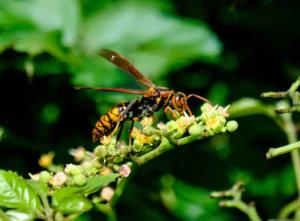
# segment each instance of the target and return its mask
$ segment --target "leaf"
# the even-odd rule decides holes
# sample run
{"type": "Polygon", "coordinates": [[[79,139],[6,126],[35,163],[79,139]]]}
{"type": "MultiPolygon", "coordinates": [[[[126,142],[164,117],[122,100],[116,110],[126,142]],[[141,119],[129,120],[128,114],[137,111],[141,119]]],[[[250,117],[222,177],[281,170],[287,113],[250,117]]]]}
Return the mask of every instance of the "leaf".
{"type": "Polygon", "coordinates": [[[90,177],[87,179],[87,183],[84,186],[80,187],[64,187],[62,188],[57,190],[53,193],[52,202],[54,206],[59,206],[60,203],[65,200],[69,198],[71,198],[75,196],[77,197],[87,195],[93,193],[97,191],[101,188],[116,180],[117,177],[119,177],[119,174],[112,173],[104,176],[100,176],[90,177]]]}
{"type": "Polygon", "coordinates": [[[46,52],[65,62],[70,62],[69,54],[66,48],[76,45],[79,23],[80,13],[78,0],[68,0],[64,1],[56,0],[51,1],[47,0],[34,0],[20,1],[12,0],[7,2],[0,2],[0,27],[1,34],[0,39],[0,52],[9,47],[13,47],[16,51],[28,53],[33,56],[46,52]]]}
{"type": "Polygon", "coordinates": [[[14,208],[30,210],[41,210],[41,204],[39,199],[37,195],[33,189],[25,182],[23,178],[19,176],[15,173],[11,171],[8,171],[0,170],[0,206],[6,207],[9,208],[14,208]]]}
{"type": "Polygon", "coordinates": [[[33,214],[19,211],[13,210],[8,210],[10,211],[6,211],[6,215],[8,216],[10,221],[30,221],[35,220],[36,217],[33,214]]]}
{"type": "Polygon", "coordinates": [[[252,115],[257,114],[263,114],[268,116],[272,116],[275,114],[274,109],[274,107],[267,105],[256,99],[250,98],[243,98],[239,100],[232,103],[229,109],[230,116],[234,118],[236,117],[240,117],[252,115]]]}
{"type": "Polygon", "coordinates": [[[194,187],[186,184],[170,176],[163,176],[162,182],[163,188],[161,192],[161,198],[164,205],[170,212],[181,220],[208,220],[212,221],[225,220],[231,220],[227,214],[222,212],[219,207],[217,202],[209,197],[209,191],[199,187],[194,187]]]}
{"type": "Polygon", "coordinates": [[[63,201],[66,199],[71,198],[75,196],[81,196],[83,195],[79,187],[64,187],[62,188],[57,190],[53,193],[52,200],[52,204],[56,207],[63,201]]]}
{"type": "Polygon", "coordinates": [[[27,180],[27,182],[31,187],[39,196],[44,197],[46,198],[48,194],[48,189],[49,189],[47,185],[44,183],[39,182],[32,180],[27,180]]]}
{"type": "MultiPolygon", "coordinates": [[[[102,48],[111,48],[121,53],[132,61],[134,65],[153,80],[168,72],[169,70],[181,67],[191,63],[196,60],[208,62],[212,62],[217,60],[222,50],[222,46],[218,38],[209,28],[206,24],[193,20],[182,19],[170,15],[164,14],[158,9],[149,4],[136,1],[122,1],[112,4],[107,4],[86,18],[83,25],[81,46],[83,50],[90,54],[96,54],[102,48]]],[[[86,66],[86,69],[76,71],[75,80],[76,84],[87,83],[79,81],[86,78],[93,79],[92,75],[99,75],[98,78],[103,78],[97,82],[107,82],[107,76],[111,74],[115,68],[110,64],[109,70],[95,69],[91,66],[86,66]]],[[[96,83],[92,82],[92,85],[96,83]]]]}
{"type": "Polygon", "coordinates": [[[103,176],[99,176],[89,177],[87,180],[87,184],[81,188],[84,194],[88,194],[93,193],[97,191],[101,188],[108,185],[110,183],[116,180],[119,176],[119,175],[119,174],[113,173],[103,176]]]}
{"type": "Polygon", "coordinates": [[[60,202],[57,208],[59,211],[65,214],[82,213],[90,210],[93,206],[93,204],[87,198],[78,196],[74,196],[74,197],[67,198],[60,202]]]}

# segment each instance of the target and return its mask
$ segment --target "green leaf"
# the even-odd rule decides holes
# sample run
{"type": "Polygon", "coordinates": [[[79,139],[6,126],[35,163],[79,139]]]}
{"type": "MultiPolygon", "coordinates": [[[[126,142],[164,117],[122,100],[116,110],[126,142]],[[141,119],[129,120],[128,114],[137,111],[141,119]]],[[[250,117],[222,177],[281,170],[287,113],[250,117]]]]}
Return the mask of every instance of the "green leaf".
{"type": "Polygon", "coordinates": [[[41,208],[41,204],[39,199],[35,191],[25,182],[23,178],[19,176],[15,173],[11,171],[8,171],[0,170],[0,206],[6,207],[9,208],[14,208],[30,210],[40,210],[41,208]]]}
{"type": "Polygon", "coordinates": [[[194,187],[186,184],[170,176],[163,176],[162,181],[163,188],[161,191],[161,198],[164,205],[170,212],[181,220],[200,220],[198,221],[205,220],[213,221],[224,220],[232,220],[227,217],[231,217],[225,213],[223,213],[219,207],[217,202],[209,197],[210,192],[200,187],[194,187]]]}
{"type": "Polygon", "coordinates": [[[113,173],[103,176],[99,176],[89,177],[87,180],[87,181],[86,185],[82,187],[82,191],[84,194],[88,194],[93,193],[97,191],[101,188],[108,185],[110,183],[115,181],[120,175],[115,173],[113,173]]]}
{"type": "Polygon", "coordinates": [[[80,213],[82,213],[90,210],[93,206],[92,202],[90,202],[87,198],[78,196],[74,196],[74,197],[67,198],[62,201],[58,204],[57,209],[61,212],[65,214],[80,213]]]}
{"type": "Polygon", "coordinates": [[[55,191],[52,197],[52,202],[54,206],[58,206],[61,202],[68,198],[71,198],[75,196],[81,196],[83,195],[81,191],[80,193],[80,188],[78,187],[64,187],[55,191]]]}
{"type": "Polygon", "coordinates": [[[49,189],[47,185],[44,183],[39,182],[32,180],[27,180],[27,182],[31,187],[39,196],[44,197],[46,198],[48,194],[48,189],[49,189]]]}
{"type": "Polygon", "coordinates": [[[5,2],[0,2],[0,8],[2,9],[0,12],[0,32],[3,33],[0,37],[0,52],[9,47],[13,47],[16,51],[28,53],[33,56],[46,52],[65,62],[70,62],[69,54],[66,48],[76,45],[80,18],[80,13],[78,0],[68,0],[64,1],[56,0],[51,1],[47,0],[32,0],[22,1],[13,0],[5,2]]]}
{"type": "Polygon", "coordinates": [[[274,107],[270,105],[267,105],[256,99],[250,98],[243,98],[239,100],[232,103],[229,109],[230,116],[235,118],[236,117],[240,117],[252,115],[257,114],[261,114],[266,115],[271,117],[274,116],[275,112],[274,111],[274,107]]]}
{"type": "Polygon", "coordinates": [[[212,32],[206,24],[193,20],[181,19],[170,15],[164,14],[156,8],[142,2],[132,1],[121,1],[114,4],[103,7],[92,15],[86,18],[82,37],[82,46],[84,50],[91,54],[95,54],[100,48],[111,48],[123,54],[131,60],[142,72],[146,73],[152,80],[172,69],[184,66],[196,60],[209,61],[209,62],[216,61],[222,50],[222,46],[216,35],[212,32]]]}
{"type": "Polygon", "coordinates": [[[61,202],[69,198],[71,198],[75,196],[77,197],[87,195],[93,193],[97,191],[101,188],[116,180],[117,177],[119,177],[119,174],[112,173],[104,176],[99,176],[91,177],[87,178],[87,182],[84,186],[80,187],[64,187],[60,189],[57,190],[53,193],[52,202],[54,206],[58,206],[61,202]]]}
{"type": "Polygon", "coordinates": [[[8,210],[10,211],[6,211],[6,215],[8,216],[10,221],[30,221],[35,220],[36,217],[33,214],[19,211],[13,210],[8,210]]]}

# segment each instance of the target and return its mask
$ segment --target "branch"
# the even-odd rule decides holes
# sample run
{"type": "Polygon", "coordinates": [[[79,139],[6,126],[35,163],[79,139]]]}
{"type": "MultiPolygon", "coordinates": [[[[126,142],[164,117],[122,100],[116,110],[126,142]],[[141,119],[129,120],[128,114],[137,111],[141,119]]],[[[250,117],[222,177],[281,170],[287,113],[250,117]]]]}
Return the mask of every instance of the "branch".
{"type": "Polygon", "coordinates": [[[291,107],[283,108],[276,109],[276,112],[280,114],[284,113],[295,112],[295,111],[300,112],[300,93],[297,91],[300,85],[300,76],[291,86],[287,91],[281,92],[283,91],[277,92],[265,92],[261,94],[261,97],[280,98],[290,98],[292,102],[292,106],[291,107]]]}
{"type": "Polygon", "coordinates": [[[242,193],[244,190],[242,182],[237,182],[231,189],[224,191],[216,191],[211,193],[211,197],[214,198],[227,198],[229,197],[231,199],[226,199],[221,201],[219,205],[222,207],[230,207],[239,209],[242,212],[246,214],[251,221],[262,221],[262,220],[258,214],[254,203],[253,202],[248,204],[243,201],[242,198],[242,193]]]}
{"type": "Polygon", "coordinates": [[[300,141],[290,144],[275,148],[270,148],[266,154],[267,159],[270,159],[276,157],[280,155],[285,154],[289,152],[293,152],[292,151],[300,149],[300,141]]]}

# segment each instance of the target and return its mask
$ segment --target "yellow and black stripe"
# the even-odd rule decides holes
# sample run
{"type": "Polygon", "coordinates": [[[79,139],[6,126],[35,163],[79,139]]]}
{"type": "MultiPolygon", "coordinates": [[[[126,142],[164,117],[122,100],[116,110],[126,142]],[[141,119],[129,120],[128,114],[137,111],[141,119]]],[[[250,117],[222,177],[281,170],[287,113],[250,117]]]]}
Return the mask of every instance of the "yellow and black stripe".
{"type": "Polygon", "coordinates": [[[116,127],[120,122],[122,118],[122,114],[126,108],[127,107],[126,103],[122,103],[118,105],[109,110],[107,114],[102,115],[96,123],[94,128],[92,132],[92,136],[93,142],[97,142],[95,141],[100,140],[105,136],[107,136],[111,134],[115,131],[116,127]]]}

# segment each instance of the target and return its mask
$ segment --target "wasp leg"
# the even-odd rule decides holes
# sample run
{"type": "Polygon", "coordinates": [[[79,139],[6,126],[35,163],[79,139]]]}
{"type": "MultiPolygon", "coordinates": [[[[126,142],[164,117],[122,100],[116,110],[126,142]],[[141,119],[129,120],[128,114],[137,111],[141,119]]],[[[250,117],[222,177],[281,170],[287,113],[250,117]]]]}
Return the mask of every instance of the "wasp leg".
{"type": "Polygon", "coordinates": [[[205,98],[199,95],[195,94],[189,94],[187,97],[188,100],[190,97],[194,97],[199,99],[200,100],[201,100],[210,104],[212,104],[212,102],[205,98]]]}
{"type": "Polygon", "coordinates": [[[116,138],[116,142],[118,142],[120,138],[122,133],[123,127],[124,124],[122,124],[118,123],[118,126],[116,128],[118,129],[118,133],[116,138]]]}
{"type": "MultiPolygon", "coordinates": [[[[186,109],[188,112],[189,116],[193,116],[193,114],[188,105],[186,105],[186,109]]],[[[184,113],[187,115],[185,111],[184,113]]]]}
{"type": "Polygon", "coordinates": [[[168,115],[170,113],[173,119],[177,119],[179,114],[175,111],[169,106],[166,106],[164,109],[164,113],[168,115]]]}
{"type": "Polygon", "coordinates": [[[122,114],[122,118],[124,118],[122,120],[127,118],[127,116],[126,116],[129,111],[130,111],[134,104],[136,104],[138,102],[138,98],[136,98],[130,102],[122,114]]]}
{"type": "Polygon", "coordinates": [[[133,129],[134,123],[134,122],[132,119],[129,131],[129,144],[131,147],[132,143],[132,139],[131,134],[133,129]]]}
{"type": "MultiPolygon", "coordinates": [[[[123,112],[121,113],[120,120],[117,125],[115,130],[119,130],[117,136],[116,141],[117,139],[117,143],[118,142],[121,136],[123,128],[123,121],[127,119],[128,118],[127,114],[131,109],[133,106],[138,100],[137,98],[133,100],[132,100],[123,112]]],[[[133,129],[130,129],[130,133],[131,131],[133,129]]],[[[132,125],[131,128],[133,125],[132,123],[132,125]]]]}

